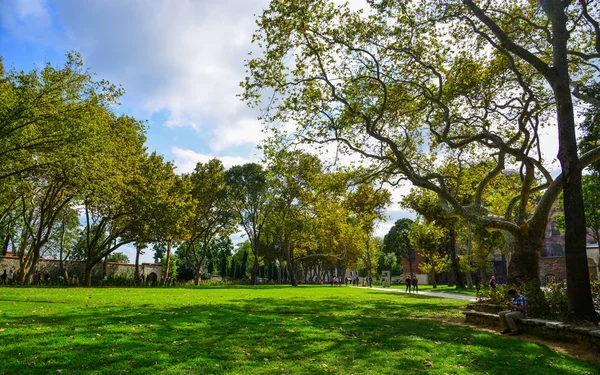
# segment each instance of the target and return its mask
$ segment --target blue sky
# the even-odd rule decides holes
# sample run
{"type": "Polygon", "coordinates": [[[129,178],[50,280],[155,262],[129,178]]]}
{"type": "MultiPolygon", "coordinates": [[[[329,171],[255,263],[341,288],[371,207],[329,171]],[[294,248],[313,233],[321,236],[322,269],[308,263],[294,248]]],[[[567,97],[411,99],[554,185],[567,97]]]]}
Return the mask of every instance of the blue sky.
{"type": "Polygon", "coordinates": [[[27,70],[49,63],[60,66],[65,60],[65,53],[70,50],[81,52],[85,65],[102,78],[123,86],[126,92],[119,110],[140,119],[146,119],[149,125],[147,146],[175,162],[179,172],[188,172],[197,161],[205,161],[215,156],[221,158],[226,166],[257,160],[260,156],[255,146],[261,138],[260,125],[256,119],[256,113],[238,100],[239,83],[244,77],[244,60],[251,49],[250,37],[255,28],[254,17],[269,3],[265,0],[226,0],[216,1],[190,0],[105,0],[101,1],[75,0],[3,0],[0,4],[0,51],[6,67],[27,70]]]}

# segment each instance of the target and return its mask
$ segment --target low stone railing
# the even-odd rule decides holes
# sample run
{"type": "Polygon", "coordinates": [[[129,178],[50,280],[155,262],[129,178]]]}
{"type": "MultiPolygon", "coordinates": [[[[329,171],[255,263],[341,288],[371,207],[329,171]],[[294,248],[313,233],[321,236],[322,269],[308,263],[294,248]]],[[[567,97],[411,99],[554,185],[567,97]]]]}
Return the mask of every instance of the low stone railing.
{"type": "MultiPolygon", "coordinates": [[[[539,337],[552,340],[582,344],[591,349],[600,352],[600,328],[596,326],[581,326],[555,321],[551,321],[539,319],[528,318],[516,321],[518,328],[525,333],[539,337]]],[[[467,308],[461,312],[465,315],[466,322],[472,324],[486,326],[501,329],[501,324],[498,313],[502,308],[501,306],[486,304],[469,304],[467,308]]]]}

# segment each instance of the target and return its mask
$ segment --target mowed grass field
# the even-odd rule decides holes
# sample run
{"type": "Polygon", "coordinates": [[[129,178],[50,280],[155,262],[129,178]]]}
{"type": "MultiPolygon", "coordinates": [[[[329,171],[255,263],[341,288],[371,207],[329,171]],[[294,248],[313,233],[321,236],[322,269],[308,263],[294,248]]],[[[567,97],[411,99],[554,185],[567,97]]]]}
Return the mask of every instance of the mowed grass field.
{"type": "Polygon", "coordinates": [[[464,301],[377,291],[361,288],[319,286],[311,287],[262,286],[256,287],[160,288],[0,288],[0,374],[334,374],[509,374],[513,373],[542,374],[600,374],[600,366],[562,355],[544,346],[467,327],[445,323],[439,319],[460,316],[457,307],[465,305],[464,301]]]}

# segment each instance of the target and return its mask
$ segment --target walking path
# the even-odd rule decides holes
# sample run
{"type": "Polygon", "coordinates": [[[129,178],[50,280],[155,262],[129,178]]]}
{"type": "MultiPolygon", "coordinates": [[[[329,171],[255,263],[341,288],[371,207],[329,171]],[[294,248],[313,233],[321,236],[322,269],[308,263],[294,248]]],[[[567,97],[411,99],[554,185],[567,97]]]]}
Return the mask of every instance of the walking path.
{"type": "MultiPolygon", "coordinates": [[[[415,294],[434,297],[456,299],[468,301],[476,301],[476,298],[472,296],[452,293],[447,293],[427,292],[423,292],[419,292],[415,294]]],[[[392,288],[368,288],[374,290],[390,292],[402,293],[406,293],[406,292],[400,289],[392,288]]],[[[365,287],[356,287],[359,288],[367,288],[365,287]]],[[[409,294],[414,294],[416,293],[408,293],[409,294]]]]}

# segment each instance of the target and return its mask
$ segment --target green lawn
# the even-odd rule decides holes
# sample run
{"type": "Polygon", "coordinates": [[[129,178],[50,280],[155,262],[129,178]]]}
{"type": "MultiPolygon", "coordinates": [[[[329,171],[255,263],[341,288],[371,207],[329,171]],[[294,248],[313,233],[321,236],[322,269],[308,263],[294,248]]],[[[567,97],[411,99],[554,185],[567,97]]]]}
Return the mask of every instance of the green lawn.
{"type": "Polygon", "coordinates": [[[556,353],[544,346],[471,328],[444,323],[434,319],[460,316],[456,308],[465,301],[383,292],[359,288],[307,286],[296,287],[162,288],[0,288],[0,374],[101,374],[362,374],[507,374],[516,371],[531,374],[599,374],[600,367],[556,353]]]}
{"type": "MultiPolygon", "coordinates": [[[[458,289],[454,286],[449,287],[448,285],[438,284],[436,289],[432,287],[434,286],[427,284],[419,284],[419,291],[433,292],[442,293],[453,293],[466,295],[470,295],[474,297],[477,295],[476,289],[458,289]]],[[[391,288],[395,288],[405,290],[405,284],[393,284],[391,288]]]]}

